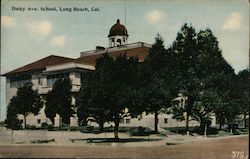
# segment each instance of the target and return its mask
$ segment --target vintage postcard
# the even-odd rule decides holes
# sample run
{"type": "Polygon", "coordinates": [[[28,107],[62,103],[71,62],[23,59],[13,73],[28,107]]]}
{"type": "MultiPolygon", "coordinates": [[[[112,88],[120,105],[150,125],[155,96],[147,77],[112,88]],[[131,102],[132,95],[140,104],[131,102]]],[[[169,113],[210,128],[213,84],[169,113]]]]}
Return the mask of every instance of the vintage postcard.
{"type": "Polygon", "coordinates": [[[155,158],[226,159],[248,159],[249,119],[249,1],[243,0],[119,0],[1,0],[1,46],[0,125],[0,158],[155,158]]]}

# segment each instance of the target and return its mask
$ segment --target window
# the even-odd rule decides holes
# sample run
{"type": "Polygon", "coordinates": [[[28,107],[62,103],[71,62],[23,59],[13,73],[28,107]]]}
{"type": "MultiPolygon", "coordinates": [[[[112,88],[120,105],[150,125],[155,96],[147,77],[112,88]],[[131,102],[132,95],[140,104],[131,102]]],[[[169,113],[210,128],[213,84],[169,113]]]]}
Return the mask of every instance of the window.
{"type": "Polygon", "coordinates": [[[130,123],[130,119],[126,119],[126,124],[129,124],[130,123]]]}
{"type": "Polygon", "coordinates": [[[119,38],[117,41],[117,46],[121,46],[121,40],[119,38]]]}
{"type": "Polygon", "coordinates": [[[120,123],[123,124],[124,124],[124,119],[120,119],[120,123]]]}
{"type": "Polygon", "coordinates": [[[40,124],[41,123],[41,119],[37,119],[37,123],[40,124]]]}
{"type": "Polygon", "coordinates": [[[10,88],[17,88],[22,86],[26,83],[31,81],[31,75],[20,75],[18,76],[14,76],[10,78],[10,88]]]}
{"type": "Polygon", "coordinates": [[[168,122],[168,118],[165,118],[164,120],[164,124],[167,124],[168,122]]]}
{"type": "Polygon", "coordinates": [[[61,73],[63,74],[59,74],[49,75],[47,77],[47,85],[48,87],[52,87],[54,85],[55,81],[56,81],[61,78],[69,78],[69,73],[61,73]]]}
{"type": "Polygon", "coordinates": [[[39,77],[38,80],[38,84],[41,85],[42,85],[42,77],[39,77]]]}
{"type": "Polygon", "coordinates": [[[111,47],[114,47],[115,45],[115,40],[113,38],[111,42],[111,47]]]}

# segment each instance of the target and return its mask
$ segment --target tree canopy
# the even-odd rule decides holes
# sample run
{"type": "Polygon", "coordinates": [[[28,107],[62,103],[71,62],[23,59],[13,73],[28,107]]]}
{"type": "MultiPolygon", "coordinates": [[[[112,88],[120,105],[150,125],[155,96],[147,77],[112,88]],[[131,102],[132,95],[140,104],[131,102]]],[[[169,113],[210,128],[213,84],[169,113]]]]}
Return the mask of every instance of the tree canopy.
{"type": "MultiPolygon", "coordinates": [[[[221,120],[226,118],[223,114],[229,114],[228,110],[231,106],[236,107],[235,102],[238,100],[234,98],[235,88],[234,90],[235,78],[234,70],[232,68],[223,57],[216,38],[210,29],[201,30],[197,33],[191,25],[184,24],[178,33],[176,39],[168,50],[174,53],[176,65],[175,67],[176,87],[183,95],[187,97],[186,103],[184,109],[180,108],[179,110],[175,107],[174,114],[181,119],[180,115],[186,113],[186,129],[188,133],[189,116],[191,116],[198,121],[203,129],[205,125],[209,125],[211,122],[211,116],[214,112],[221,120]]],[[[229,119],[230,117],[234,118],[234,113],[226,117],[229,119]]]]}
{"type": "Polygon", "coordinates": [[[22,86],[18,88],[16,95],[11,100],[8,107],[7,116],[7,121],[11,120],[11,118],[13,118],[13,122],[17,123],[18,126],[18,123],[15,117],[18,114],[22,114],[24,117],[24,128],[26,128],[26,116],[31,113],[32,113],[35,115],[37,115],[42,107],[43,105],[43,101],[42,101],[38,92],[38,90],[33,90],[32,88],[33,84],[31,82],[27,82],[22,86]]]}
{"type": "Polygon", "coordinates": [[[172,76],[169,74],[174,70],[171,70],[171,66],[173,65],[173,61],[171,61],[171,54],[166,50],[164,46],[162,37],[158,34],[155,39],[155,43],[151,46],[153,47],[149,50],[149,53],[144,62],[140,64],[140,81],[138,89],[140,93],[139,93],[137,105],[140,105],[141,108],[145,108],[142,111],[149,113],[153,113],[155,116],[155,132],[158,132],[158,115],[161,109],[166,108],[171,106],[170,103],[172,99],[171,94],[171,84],[173,80],[172,76]]]}
{"type": "Polygon", "coordinates": [[[69,78],[59,78],[54,84],[52,90],[48,92],[46,99],[46,103],[45,113],[48,118],[54,123],[54,116],[55,118],[56,114],[59,114],[62,118],[63,123],[68,124],[69,124],[70,120],[70,118],[73,114],[74,113],[74,109],[72,107],[72,96],[71,89],[72,87],[71,82],[69,78]]]}
{"type": "Polygon", "coordinates": [[[118,139],[118,132],[119,124],[121,119],[128,115],[137,114],[137,109],[134,105],[133,99],[135,98],[135,88],[137,85],[138,59],[134,57],[129,57],[125,55],[121,55],[112,59],[108,54],[104,54],[104,56],[97,60],[96,65],[96,70],[89,75],[83,84],[78,100],[78,110],[82,111],[86,110],[90,116],[95,118],[99,124],[103,124],[103,122],[107,121],[114,122],[114,134],[116,139],[118,139]]]}

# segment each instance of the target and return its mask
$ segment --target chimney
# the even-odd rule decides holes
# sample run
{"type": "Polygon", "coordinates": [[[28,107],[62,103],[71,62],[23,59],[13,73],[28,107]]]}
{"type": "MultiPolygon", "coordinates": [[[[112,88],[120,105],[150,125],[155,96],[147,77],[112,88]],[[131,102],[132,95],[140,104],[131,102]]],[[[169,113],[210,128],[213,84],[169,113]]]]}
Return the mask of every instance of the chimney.
{"type": "Polygon", "coordinates": [[[100,46],[96,46],[96,51],[104,51],[105,49],[105,47],[100,46]]]}

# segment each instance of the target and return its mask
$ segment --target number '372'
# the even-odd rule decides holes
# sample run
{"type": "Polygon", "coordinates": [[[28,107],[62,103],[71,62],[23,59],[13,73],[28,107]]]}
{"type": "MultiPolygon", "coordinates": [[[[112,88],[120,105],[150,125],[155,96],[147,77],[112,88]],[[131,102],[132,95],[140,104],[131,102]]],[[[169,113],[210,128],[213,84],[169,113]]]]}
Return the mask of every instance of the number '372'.
{"type": "Polygon", "coordinates": [[[232,158],[234,159],[248,159],[248,155],[245,156],[244,151],[232,151],[232,158]],[[245,157],[246,158],[244,158],[244,157],[245,157]]]}

